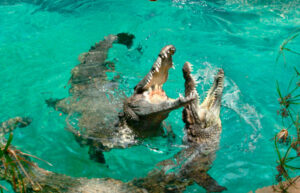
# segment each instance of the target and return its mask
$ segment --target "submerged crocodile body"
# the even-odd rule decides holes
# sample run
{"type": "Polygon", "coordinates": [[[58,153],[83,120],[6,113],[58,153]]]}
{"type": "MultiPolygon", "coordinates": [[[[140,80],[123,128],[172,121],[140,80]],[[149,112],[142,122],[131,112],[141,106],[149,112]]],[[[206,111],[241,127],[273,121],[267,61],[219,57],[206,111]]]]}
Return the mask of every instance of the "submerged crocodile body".
{"type": "Polygon", "coordinates": [[[219,117],[221,104],[221,100],[223,88],[224,74],[222,68],[215,77],[213,85],[209,91],[206,98],[201,105],[199,104],[198,95],[196,88],[196,84],[191,74],[191,64],[187,62],[184,66],[183,71],[185,82],[185,96],[195,95],[197,99],[184,107],[183,114],[183,121],[185,122],[186,138],[185,144],[188,147],[179,152],[174,158],[163,161],[157,165],[158,168],[150,172],[147,177],[134,180],[133,184],[139,187],[142,187],[153,193],[166,192],[182,192],[191,184],[196,183],[206,189],[207,192],[220,192],[227,189],[219,185],[207,172],[210,168],[212,163],[215,158],[215,154],[219,146],[220,136],[222,128],[221,121],[219,117]]]}
{"type": "Polygon", "coordinates": [[[112,148],[125,148],[138,142],[140,138],[162,135],[164,133],[162,124],[163,120],[167,118],[170,111],[182,107],[194,99],[190,97],[180,97],[176,99],[169,99],[162,88],[168,77],[168,70],[173,67],[172,56],[175,52],[175,47],[171,45],[164,47],[159,54],[149,73],[137,85],[134,89],[134,93],[131,97],[123,99],[120,95],[121,91],[119,90],[117,80],[107,80],[106,72],[114,71],[114,63],[106,61],[108,50],[112,47],[113,43],[119,43],[124,44],[129,48],[132,43],[133,36],[122,32],[121,34],[108,36],[91,48],[89,52],[83,54],[79,57],[81,63],[72,70],[72,75],[69,81],[71,85],[69,92],[70,96],[61,100],[54,99],[46,100],[49,105],[67,114],[67,129],[73,133],[80,144],[90,146],[89,152],[91,159],[104,163],[103,151],[108,151],[112,148]]]}

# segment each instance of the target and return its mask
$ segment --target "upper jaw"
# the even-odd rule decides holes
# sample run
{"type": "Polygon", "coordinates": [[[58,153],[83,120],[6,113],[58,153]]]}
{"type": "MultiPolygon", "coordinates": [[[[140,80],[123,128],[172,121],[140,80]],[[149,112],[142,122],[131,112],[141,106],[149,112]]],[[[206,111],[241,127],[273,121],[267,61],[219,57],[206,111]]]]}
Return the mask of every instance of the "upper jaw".
{"type": "Polygon", "coordinates": [[[212,86],[208,92],[207,96],[201,105],[199,102],[199,95],[196,89],[197,84],[196,83],[191,73],[193,71],[192,66],[193,65],[188,62],[187,61],[184,65],[183,69],[183,73],[185,81],[185,93],[186,97],[192,94],[196,95],[197,99],[192,105],[190,105],[189,109],[194,112],[193,114],[195,119],[198,119],[202,115],[198,115],[201,109],[212,110],[210,111],[215,111],[215,113],[219,114],[221,104],[221,100],[224,84],[224,73],[223,69],[220,69],[214,79],[214,82],[212,86]]]}
{"type": "Polygon", "coordinates": [[[161,88],[166,81],[168,77],[168,70],[172,67],[173,67],[172,55],[174,54],[176,49],[173,45],[168,45],[163,48],[162,49],[159,54],[157,59],[154,64],[153,64],[151,69],[145,77],[138,83],[134,89],[135,93],[136,94],[140,94],[146,91],[156,89],[161,89],[161,88]]]}
{"type": "Polygon", "coordinates": [[[194,93],[194,94],[198,96],[197,97],[198,99],[199,95],[196,89],[197,83],[196,85],[196,80],[195,82],[193,75],[192,77],[191,73],[193,70],[193,65],[191,63],[187,62],[186,62],[183,67],[183,69],[182,69],[185,81],[185,95],[186,97],[194,93]]]}
{"type": "Polygon", "coordinates": [[[173,65],[172,56],[175,52],[175,47],[172,45],[168,45],[163,48],[160,52],[156,61],[153,65],[150,71],[137,85],[134,89],[134,95],[128,101],[126,108],[132,114],[136,114],[132,117],[137,120],[140,119],[137,117],[143,117],[151,115],[167,115],[171,111],[177,109],[186,105],[190,103],[196,99],[198,95],[192,94],[185,97],[180,96],[176,99],[171,99],[167,97],[165,93],[162,89],[163,84],[165,83],[168,77],[168,71],[173,65]]]}

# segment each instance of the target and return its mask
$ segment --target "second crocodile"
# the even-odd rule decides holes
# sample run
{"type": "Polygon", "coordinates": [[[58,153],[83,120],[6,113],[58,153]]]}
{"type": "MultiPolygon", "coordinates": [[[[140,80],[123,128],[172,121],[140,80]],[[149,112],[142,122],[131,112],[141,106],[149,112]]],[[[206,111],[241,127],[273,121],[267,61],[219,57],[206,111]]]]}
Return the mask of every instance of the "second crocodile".
{"type": "Polygon", "coordinates": [[[214,82],[207,95],[206,99],[200,105],[195,81],[191,74],[192,68],[190,63],[186,62],[183,68],[183,72],[185,80],[185,96],[196,96],[197,99],[184,107],[183,114],[183,120],[185,123],[186,136],[185,145],[187,146],[172,158],[161,162],[157,165],[158,167],[150,172],[147,177],[134,180],[133,183],[136,186],[146,188],[150,193],[171,192],[183,192],[186,188],[188,186],[196,183],[204,188],[208,192],[220,192],[227,189],[221,186],[207,173],[211,166],[219,146],[221,130],[222,130],[220,116],[221,100],[223,88],[224,77],[224,73],[221,68],[215,77],[214,82]]]}

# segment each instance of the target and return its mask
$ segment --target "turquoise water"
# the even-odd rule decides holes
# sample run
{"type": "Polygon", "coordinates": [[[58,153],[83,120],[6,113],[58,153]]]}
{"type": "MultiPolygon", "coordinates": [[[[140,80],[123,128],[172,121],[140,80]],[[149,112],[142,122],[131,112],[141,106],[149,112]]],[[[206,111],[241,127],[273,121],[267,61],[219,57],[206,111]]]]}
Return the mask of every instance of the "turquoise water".
{"type": "MultiPolygon", "coordinates": [[[[120,150],[115,150],[105,153],[107,164],[103,165],[91,161],[88,156],[88,149],[80,147],[74,139],[73,135],[65,130],[65,117],[46,105],[45,100],[51,97],[63,98],[68,95],[68,82],[71,70],[78,62],[77,58],[80,53],[85,52],[96,42],[102,39],[105,35],[123,32],[130,32],[136,36],[133,47],[128,51],[124,46],[116,45],[109,51],[109,59],[116,63],[117,72],[122,76],[120,84],[128,96],[133,93],[133,88],[148,71],[163,45],[173,44],[177,49],[174,59],[176,70],[171,70],[168,82],[163,86],[168,96],[175,98],[184,91],[181,68],[186,60],[194,64],[195,75],[199,83],[198,90],[202,98],[218,68],[222,67],[226,75],[225,88],[223,97],[221,115],[223,126],[220,149],[209,173],[222,185],[227,187],[230,193],[248,192],[262,186],[270,185],[275,182],[276,166],[276,155],[272,139],[282,126],[279,117],[275,114],[278,107],[275,83],[277,79],[282,87],[286,86],[292,72],[292,65],[299,65],[299,56],[286,52],[286,60],[288,65],[284,66],[282,58],[276,63],[276,58],[281,42],[299,29],[300,8],[299,1],[256,1],[256,3],[241,3],[234,1],[159,0],[155,2],[144,0],[122,1],[118,0],[34,1],[25,0],[7,1],[0,0],[0,121],[16,116],[30,116],[34,120],[29,127],[15,130],[13,143],[21,149],[52,163],[53,168],[38,160],[39,165],[49,170],[77,177],[110,177],[128,181],[136,177],[144,176],[160,161],[171,157],[181,149],[181,140],[184,135],[180,109],[171,113],[166,122],[171,125],[176,134],[176,140],[170,140],[160,137],[145,140],[143,145],[120,150]],[[142,48],[142,54],[137,50],[138,46],[142,48]]],[[[290,49],[300,50],[300,37],[289,44],[290,49]]],[[[206,192],[200,186],[193,185],[185,192],[206,192]]]]}

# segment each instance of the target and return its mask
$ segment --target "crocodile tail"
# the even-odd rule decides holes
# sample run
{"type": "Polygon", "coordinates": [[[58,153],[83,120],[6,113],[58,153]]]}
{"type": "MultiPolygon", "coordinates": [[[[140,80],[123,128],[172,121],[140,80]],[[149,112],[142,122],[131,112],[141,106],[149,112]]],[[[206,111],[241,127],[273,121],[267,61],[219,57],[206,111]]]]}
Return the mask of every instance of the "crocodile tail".
{"type": "Polygon", "coordinates": [[[131,48],[131,47],[133,43],[133,39],[136,37],[132,34],[126,33],[121,33],[117,34],[117,36],[118,38],[116,43],[122,44],[127,46],[128,49],[131,48]]]}
{"type": "Polygon", "coordinates": [[[51,98],[46,100],[45,101],[48,107],[51,107],[55,109],[57,104],[60,100],[60,99],[55,98],[51,98]]]}
{"type": "Polygon", "coordinates": [[[66,114],[69,114],[71,111],[72,104],[76,102],[76,99],[72,97],[68,97],[68,98],[59,99],[55,98],[51,98],[46,100],[45,101],[48,107],[51,107],[58,111],[60,111],[66,114]]]}
{"type": "Polygon", "coordinates": [[[127,46],[128,50],[132,45],[133,43],[133,39],[136,37],[132,34],[128,33],[119,33],[116,35],[112,35],[112,34],[105,37],[104,36],[104,40],[101,41],[94,44],[96,45],[92,46],[91,47],[89,51],[91,52],[94,51],[106,51],[107,54],[108,49],[111,48],[113,43],[123,44],[123,45],[127,46]]]}
{"type": "Polygon", "coordinates": [[[199,185],[206,189],[207,192],[221,192],[225,190],[227,190],[227,188],[219,185],[217,181],[210,176],[210,175],[205,172],[198,172],[193,175],[193,180],[199,185]]]}

